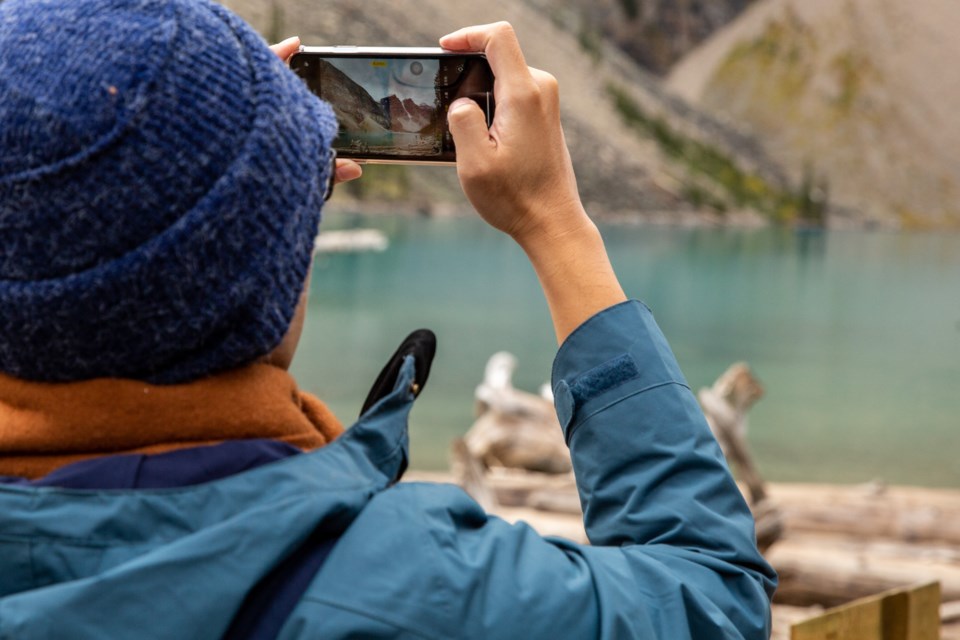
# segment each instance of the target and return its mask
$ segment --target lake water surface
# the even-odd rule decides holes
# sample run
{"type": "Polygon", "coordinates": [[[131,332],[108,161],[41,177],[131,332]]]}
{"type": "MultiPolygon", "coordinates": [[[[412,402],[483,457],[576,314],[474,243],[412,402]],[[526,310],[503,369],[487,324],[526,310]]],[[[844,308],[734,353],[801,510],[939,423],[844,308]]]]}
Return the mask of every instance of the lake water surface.
{"type": "MultiPolygon", "coordinates": [[[[780,229],[747,230],[601,226],[615,267],[628,294],[650,304],[694,390],[709,384],[733,362],[748,361],[767,392],[750,414],[750,441],[762,472],[771,480],[857,482],[879,478],[889,482],[960,487],[960,234],[868,232],[815,232],[780,229]]],[[[320,395],[346,424],[351,424],[380,368],[409,330],[427,326],[439,335],[438,353],[427,389],[417,402],[411,418],[412,465],[422,469],[445,469],[450,440],[466,431],[472,422],[473,392],[490,354],[505,349],[520,358],[514,386],[534,391],[548,379],[556,345],[546,305],[525,255],[508,239],[474,219],[352,218],[326,219],[323,228],[376,227],[388,234],[391,245],[384,253],[320,255],[314,267],[308,320],[293,371],[302,387],[320,395]]]]}

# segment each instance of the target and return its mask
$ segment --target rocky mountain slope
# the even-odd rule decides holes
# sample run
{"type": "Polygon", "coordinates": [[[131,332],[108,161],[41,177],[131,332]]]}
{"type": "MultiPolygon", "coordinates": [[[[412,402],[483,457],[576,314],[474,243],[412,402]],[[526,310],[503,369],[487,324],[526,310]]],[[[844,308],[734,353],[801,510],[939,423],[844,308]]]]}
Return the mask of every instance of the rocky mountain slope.
{"type": "MultiPolygon", "coordinates": [[[[823,213],[814,199],[787,180],[783,171],[756,142],[665,92],[660,81],[607,41],[585,42],[576,28],[550,15],[539,0],[488,0],[482,4],[463,0],[400,0],[373,3],[333,0],[320,4],[307,0],[224,0],[225,4],[240,13],[272,41],[295,34],[308,44],[434,45],[440,35],[464,25],[509,19],[518,33],[530,65],[552,71],[560,82],[564,125],[584,201],[592,215],[653,218],[670,221],[702,220],[704,212],[751,219],[763,217],[787,220],[823,213]]],[[[453,168],[369,168],[368,174],[384,180],[365,180],[340,192],[410,203],[416,208],[435,213],[465,207],[453,168]]]]}
{"type": "Polygon", "coordinates": [[[718,29],[732,20],[755,0],[538,0],[536,4],[555,20],[578,25],[581,40],[588,41],[597,34],[609,39],[642,66],[658,75],[663,75],[681,58],[718,29]]]}
{"type": "Polygon", "coordinates": [[[677,65],[667,83],[676,94],[762,140],[766,150],[784,164],[795,180],[807,173],[828,186],[831,200],[859,209],[878,220],[910,227],[960,226],[960,119],[954,114],[960,98],[960,75],[954,67],[960,52],[960,1],[944,0],[762,0],[677,65]]]}
{"type": "Polygon", "coordinates": [[[384,106],[339,69],[325,61],[318,61],[315,73],[319,74],[322,86],[325,86],[330,94],[339,96],[338,100],[334,101],[334,108],[338,121],[355,131],[376,132],[383,132],[391,129],[391,122],[384,111],[384,106]]]}

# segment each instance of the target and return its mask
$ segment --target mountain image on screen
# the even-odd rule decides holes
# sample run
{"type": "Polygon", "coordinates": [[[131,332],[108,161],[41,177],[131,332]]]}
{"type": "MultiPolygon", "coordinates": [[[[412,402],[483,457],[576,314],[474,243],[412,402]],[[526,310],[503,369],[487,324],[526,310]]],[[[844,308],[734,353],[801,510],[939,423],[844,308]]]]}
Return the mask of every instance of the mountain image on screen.
{"type": "Polygon", "coordinates": [[[408,132],[423,132],[432,125],[435,108],[424,104],[417,104],[410,97],[403,100],[394,95],[381,99],[381,105],[388,117],[393,130],[400,130],[408,132]]]}
{"type": "Polygon", "coordinates": [[[336,146],[361,151],[374,151],[388,155],[438,155],[441,151],[442,133],[440,125],[435,116],[437,110],[434,105],[418,103],[410,97],[402,99],[394,94],[378,99],[374,98],[366,88],[329,62],[321,60],[320,74],[324,97],[332,104],[340,125],[336,146]]]}

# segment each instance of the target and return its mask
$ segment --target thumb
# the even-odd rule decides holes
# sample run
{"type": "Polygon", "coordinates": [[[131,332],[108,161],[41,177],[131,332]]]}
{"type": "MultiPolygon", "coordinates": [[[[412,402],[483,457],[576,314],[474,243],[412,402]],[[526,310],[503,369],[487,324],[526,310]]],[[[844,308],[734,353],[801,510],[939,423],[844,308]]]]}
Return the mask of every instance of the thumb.
{"type": "Polygon", "coordinates": [[[474,158],[491,150],[491,139],[484,112],[474,101],[468,98],[459,98],[450,105],[447,117],[450,131],[453,137],[459,162],[465,159],[474,158]]]}

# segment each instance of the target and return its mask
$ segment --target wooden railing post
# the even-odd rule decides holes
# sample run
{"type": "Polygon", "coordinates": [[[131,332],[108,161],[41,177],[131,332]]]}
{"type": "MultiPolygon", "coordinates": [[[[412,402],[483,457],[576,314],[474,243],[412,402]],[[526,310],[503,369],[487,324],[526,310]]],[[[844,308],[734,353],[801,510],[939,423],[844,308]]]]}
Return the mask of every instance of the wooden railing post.
{"type": "Polygon", "coordinates": [[[890,591],[866,598],[860,599],[830,610],[818,616],[791,626],[791,640],[939,640],[940,630],[940,586],[938,582],[890,591]]]}

